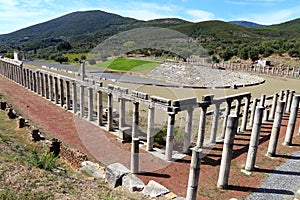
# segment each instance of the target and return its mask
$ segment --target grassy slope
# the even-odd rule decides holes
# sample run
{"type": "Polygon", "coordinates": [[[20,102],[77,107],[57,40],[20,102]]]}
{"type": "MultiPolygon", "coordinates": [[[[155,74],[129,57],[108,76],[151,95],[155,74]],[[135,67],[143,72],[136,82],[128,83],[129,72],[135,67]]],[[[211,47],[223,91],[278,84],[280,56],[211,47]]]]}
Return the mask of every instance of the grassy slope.
{"type": "Polygon", "coordinates": [[[30,132],[28,128],[17,129],[17,120],[12,120],[8,118],[6,112],[1,110],[0,113],[0,192],[0,199],[14,200],[23,199],[85,199],[101,199],[108,200],[119,199],[123,200],[144,199],[148,199],[139,194],[134,194],[124,191],[120,188],[112,190],[102,179],[97,180],[93,180],[79,173],[75,172],[60,160],[58,164],[63,168],[67,169],[67,173],[55,173],[37,168],[29,164],[29,161],[32,160],[31,153],[33,149],[39,154],[48,149],[46,146],[41,143],[35,143],[29,140],[28,136],[30,132]]]}
{"type": "Polygon", "coordinates": [[[153,69],[162,63],[157,62],[153,62],[149,61],[132,59],[122,58],[116,58],[108,61],[99,63],[94,66],[96,66],[106,68],[113,70],[128,71],[143,73],[145,73],[153,69]]]}

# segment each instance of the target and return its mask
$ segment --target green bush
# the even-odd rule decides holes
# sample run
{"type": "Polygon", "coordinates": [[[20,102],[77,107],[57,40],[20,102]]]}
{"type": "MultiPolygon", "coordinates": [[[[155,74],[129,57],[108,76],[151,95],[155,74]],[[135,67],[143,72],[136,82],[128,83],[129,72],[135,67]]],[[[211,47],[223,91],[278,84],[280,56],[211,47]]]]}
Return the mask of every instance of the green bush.
{"type": "Polygon", "coordinates": [[[30,166],[33,166],[41,169],[50,170],[55,168],[58,167],[57,161],[58,157],[57,158],[53,152],[47,152],[39,156],[36,151],[32,151],[31,155],[29,155],[28,162],[30,166]]]}

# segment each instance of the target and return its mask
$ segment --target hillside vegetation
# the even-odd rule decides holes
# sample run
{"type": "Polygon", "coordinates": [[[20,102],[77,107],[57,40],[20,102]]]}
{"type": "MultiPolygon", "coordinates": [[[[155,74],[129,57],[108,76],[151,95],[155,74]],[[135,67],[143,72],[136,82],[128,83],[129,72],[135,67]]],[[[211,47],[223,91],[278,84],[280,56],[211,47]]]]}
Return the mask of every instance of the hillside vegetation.
{"type": "MultiPolygon", "coordinates": [[[[273,54],[282,55],[286,53],[293,57],[300,57],[300,19],[296,19],[285,23],[269,26],[265,26],[250,28],[228,22],[218,21],[217,20],[195,23],[190,22],[175,18],[144,21],[138,20],[100,11],[86,11],[71,13],[55,19],[19,30],[10,34],[0,35],[0,52],[6,56],[11,57],[12,51],[16,49],[26,51],[30,59],[49,59],[66,62],[69,60],[61,57],[65,54],[88,53],[100,43],[118,33],[137,28],[148,27],[156,27],[165,28],[177,31],[186,35],[198,42],[198,46],[204,47],[216,63],[222,60],[228,60],[234,56],[244,59],[256,60],[260,57],[266,57],[273,54]]],[[[189,57],[191,53],[184,54],[184,58],[189,57]]]]}

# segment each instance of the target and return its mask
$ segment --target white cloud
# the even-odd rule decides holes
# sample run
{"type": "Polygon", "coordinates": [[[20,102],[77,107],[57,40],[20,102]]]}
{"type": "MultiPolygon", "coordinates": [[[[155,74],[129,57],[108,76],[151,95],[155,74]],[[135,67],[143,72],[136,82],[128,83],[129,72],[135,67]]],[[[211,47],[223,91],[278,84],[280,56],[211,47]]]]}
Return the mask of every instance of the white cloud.
{"type": "Polygon", "coordinates": [[[265,13],[257,14],[253,14],[245,18],[249,18],[245,20],[247,20],[266,25],[276,24],[280,23],[300,17],[298,15],[298,14],[300,11],[300,7],[293,7],[295,8],[288,9],[284,9],[274,12],[265,13]]]}
{"type": "Polygon", "coordinates": [[[189,10],[185,12],[190,16],[192,21],[205,21],[213,19],[216,16],[213,13],[201,10],[189,10]]]}

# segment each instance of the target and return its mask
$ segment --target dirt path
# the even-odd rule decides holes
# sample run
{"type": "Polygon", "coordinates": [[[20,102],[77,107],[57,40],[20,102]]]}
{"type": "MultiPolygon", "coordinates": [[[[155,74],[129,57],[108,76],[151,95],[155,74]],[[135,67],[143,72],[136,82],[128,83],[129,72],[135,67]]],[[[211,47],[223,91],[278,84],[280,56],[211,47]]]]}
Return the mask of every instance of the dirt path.
{"type": "MultiPolygon", "coordinates": [[[[120,162],[129,168],[130,160],[130,144],[120,144],[113,135],[93,124],[73,115],[71,112],[67,111],[24,88],[0,76],[0,93],[7,97],[9,102],[23,115],[30,120],[44,132],[47,137],[54,137],[58,138],[69,145],[82,151],[106,165],[115,162],[120,162]]],[[[292,152],[299,150],[300,136],[294,136],[294,143],[296,144],[291,147],[286,147],[281,145],[285,133],[288,116],[284,115],[277,152],[276,159],[271,159],[265,156],[272,126],[272,123],[264,123],[260,139],[256,166],[260,167],[251,176],[247,176],[241,172],[246,160],[247,153],[250,136],[249,132],[236,135],[234,147],[234,152],[229,181],[230,186],[228,190],[217,190],[216,186],[221,158],[222,148],[222,142],[218,143],[212,148],[207,150],[207,155],[203,159],[201,166],[198,199],[218,199],[241,198],[246,196],[257,188],[268,173],[279,164],[289,158],[292,152]]],[[[155,157],[141,149],[140,162],[140,170],[147,172],[138,176],[146,183],[150,180],[155,180],[168,188],[179,196],[185,196],[189,172],[190,160],[189,156],[175,162],[169,163],[155,157]]],[[[297,128],[300,122],[300,113],[297,122],[297,128]]]]}

